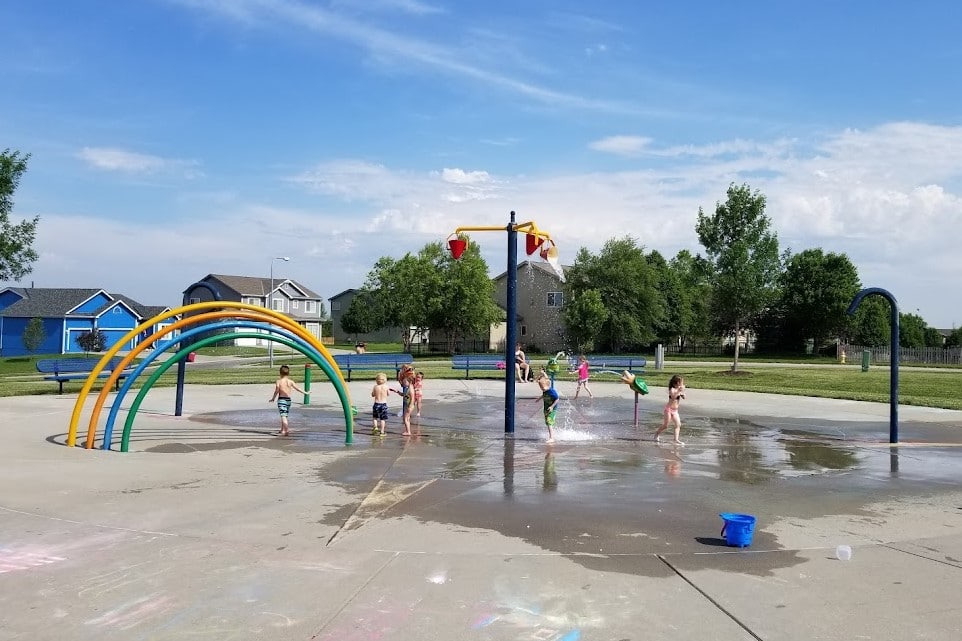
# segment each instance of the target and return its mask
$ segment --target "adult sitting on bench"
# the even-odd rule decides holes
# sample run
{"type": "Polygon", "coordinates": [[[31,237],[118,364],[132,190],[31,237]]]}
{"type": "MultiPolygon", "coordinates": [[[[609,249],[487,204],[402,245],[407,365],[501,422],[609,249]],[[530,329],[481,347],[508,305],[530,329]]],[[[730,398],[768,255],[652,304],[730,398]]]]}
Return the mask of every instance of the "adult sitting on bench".
{"type": "Polygon", "coordinates": [[[520,343],[517,343],[516,348],[515,357],[516,377],[518,381],[525,382],[532,380],[530,364],[528,362],[525,354],[520,343]]]}

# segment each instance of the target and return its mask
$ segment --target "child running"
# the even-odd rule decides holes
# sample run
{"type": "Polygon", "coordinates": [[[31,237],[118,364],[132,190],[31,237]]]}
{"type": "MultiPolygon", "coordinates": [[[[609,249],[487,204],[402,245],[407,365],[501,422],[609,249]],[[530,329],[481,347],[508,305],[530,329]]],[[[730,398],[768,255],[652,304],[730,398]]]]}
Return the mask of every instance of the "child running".
{"type": "Polygon", "coordinates": [[[293,380],[289,378],[290,370],[288,365],[282,365],[279,370],[279,377],[275,383],[274,392],[268,402],[270,403],[277,402],[277,406],[280,416],[280,430],[277,435],[285,437],[290,436],[288,418],[292,402],[291,394],[294,390],[304,395],[306,393],[295,384],[293,380]]]}
{"type": "Polygon", "coordinates": [[[654,437],[656,441],[660,441],[660,434],[668,428],[669,424],[673,422],[675,426],[674,431],[674,443],[680,446],[685,445],[680,440],[680,434],[681,424],[679,412],[680,399],[684,399],[686,389],[683,376],[675,375],[670,380],[668,394],[669,398],[664,410],[664,418],[662,426],[656,431],[654,437]]]}
{"type": "Polygon", "coordinates": [[[401,416],[403,417],[403,430],[402,435],[407,436],[412,435],[411,426],[411,416],[414,404],[414,396],[413,387],[415,380],[415,373],[413,367],[406,364],[400,368],[397,379],[401,386],[401,390],[391,390],[400,395],[403,399],[401,416]]]}
{"type": "Polygon", "coordinates": [[[387,402],[390,390],[387,384],[387,378],[385,373],[377,373],[375,380],[375,384],[371,392],[373,400],[373,405],[372,409],[373,419],[372,435],[382,435],[386,434],[386,423],[388,416],[388,406],[387,402]]]}
{"type": "Polygon", "coordinates": [[[579,364],[577,368],[578,380],[576,391],[573,399],[577,399],[582,388],[588,393],[590,399],[594,396],[588,387],[589,373],[589,363],[587,359],[583,354],[579,358],[579,364]]]}
{"type": "Polygon", "coordinates": [[[544,419],[548,434],[547,443],[554,443],[553,431],[553,427],[556,418],[557,406],[559,402],[559,394],[551,385],[551,381],[546,375],[542,375],[536,380],[542,392],[541,396],[534,400],[543,402],[544,412],[544,419]]]}

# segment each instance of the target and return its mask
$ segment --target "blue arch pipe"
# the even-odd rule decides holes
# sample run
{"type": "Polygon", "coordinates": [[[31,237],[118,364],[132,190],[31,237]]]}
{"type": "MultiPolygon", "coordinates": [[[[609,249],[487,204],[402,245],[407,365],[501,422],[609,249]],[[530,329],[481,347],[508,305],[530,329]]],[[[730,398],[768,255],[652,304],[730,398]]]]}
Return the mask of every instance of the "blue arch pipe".
{"type": "Polygon", "coordinates": [[[324,357],[312,346],[300,337],[285,329],[266,323],[238,319],[224,321],[212,324],[205,324],[181,333],[179,336],[163,342],[154,349],[151,354],[138,365],[127,378],[117,395],[109,412],[105,428],[102,449],[109,450],[112,438],[112,434],[117,415],[123,400],[129,390],[137,379],[150,364],[163,352],[178,344],[183,340],[202,333],[208,333],[214,330],[241,327],[263,330],[283,336],[293,341],[304,348],[304,353],[315,356],[321,363],[321,367],[331,380],[335,379],[336,375],[324,357]]]}
{"type": "Polygon", "coordinates": [[[874,294],[886,298],[890,305],[890,327],[891,331],[890,362],[890,443],[899,443],[898,410],[900,349],[899,336],[899,312],[897,300],[889,291],[881,288],[874,287],[864,289],[857,293],[846,312],[849,316],[854,315],[861,302],[866,296],[874,294]]]}

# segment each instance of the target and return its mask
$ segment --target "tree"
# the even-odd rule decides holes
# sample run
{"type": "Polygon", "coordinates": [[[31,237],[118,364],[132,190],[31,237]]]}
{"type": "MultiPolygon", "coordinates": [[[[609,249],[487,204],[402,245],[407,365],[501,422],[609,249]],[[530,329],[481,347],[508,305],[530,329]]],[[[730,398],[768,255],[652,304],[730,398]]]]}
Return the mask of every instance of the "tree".
{"type": "Polygon", "coordinates": [[[872,295],[864,298],[849,325],[849,343],[862,346],[873,347],[889,345],[891,332],[890,309],[888,301],[878,295],[872,295]]]}
{"type": "Polygon", "coordinates": [[[46,339],[46,334],[42,319],[34,316],[26,325],[22,338],[23,345],[29,352],[34,353],[41,347],[46,339]]]}
{"type": "Polygon", "coordinates": [[[734,332],[735,347],[732,371],[737,371],[741,331],[752,319],[772,302],[776,293],[775,285],[781,266],[777,235],[771,228],[771,221],[765,213],[765,196],[756,190],[753,194],[747,184],[736,186],[732,183],[728,188],[726,203],[717,203],[714,215],[708,216],[699,208],[696,230],[700,241],[706,250],[712,289],[713,312],[721,327],[734,332]]]}
{"type": "Polygon", "coordinates": [[[10,217],[13,207],[13,196],[18,186],[22,174],[26,171],[29,154],[25,155],[6,149],[0,155],[0,281],[18,281],[32,271],[32,264],[39,257],[32,247],[35,237],[39,217],[34,217],[31,221],[23,220],[15,225],[10,223],[10,217]]]}
{"type": "Polygon", "coordinates": [[[79,334],[76,339],[77,344],[87,353],[94,352],[100,352],[104,350],[106,346],[106,335],[98,329],[86,331],[79,334]]]}
{"type": "Polygon", "coordinates": [[[831,338],[835,338],[842,333],[848,324],[847,308],[861,287],[856,268],[845,254],[825,253],[820,249],[809,249],[787,258],[786,267],[780,278],[780,298],[778,306],[781,310],[782,336],[786,343],[784,347],[800,349],[807,339],[813,339],[816,351],[831,338]]]}
{"type": "Polygon", "coordinates": [[[358,334],[366,334],[377,330],[380,326],[374,295],[370,291],[361,290],[352,300],[340,320],[341,329],[346,333],[355,335],[355,342],[358,338],[358,334]]]}
{"type": "Polygon", "coordinates": [[[925,346],[925,336],[926,324],[920,315],[906,313],[900,313],[899,320],[899,343],[901,347],[916,348],[920,348],[925,346]]]}
{"type": "Polygon", "coordinates": [[[627,349],[636,349],[649,345],[656,336],[656,330],[663,318],[665,305],[662,295],[658,288],[658,275],[649,263],[641,246],[631,237],[608,240],[597,257],[584,248],[580,249],[571,268],[566,270],[567,300],[576,301],[589,289],[599,292],[606,315],[595,343],[595,348],[617,352],[627,349]]]}
{"type": "Polygon", "coordinates": [[[569,336],[575,345],[578,351],[590,351],[596,342],[608,316],[608,312],[603,303],[601,293],[595,289],[587,289],[575,296],[564,308],[563,315],[569,336]]]}
{"type": "MultiPolygon", "coordinates": [[[[708,276],[708,266],[705,260],[692,254],[686,250],[682,250],[670,261],[670,268],[680,282],[682,302],[677,316],[678,326],[679,347],[683,351],[689,343],[705,342],[712,334],[711,301],[711,288],[708,276]]],[[[666,305],[671,306],[674,301],[668,300],[666,305]]]]}
{"type": "Polygon", "coordinates": [[[492,324],[506,320],[504,312],[494,301],[495,284],[488,275],[488,267],[477,244],[468,239],[468,248],[459,260],[454,260],[440,242],[432,244],[425,248],[433,257],[433,265],[440,282],[430,284],[425,294],[429,309],[428,319],[431,327],[444,330],[456,344],[466,336],[483,334],[487,335],[492,324]]]}
{"type": "Polygon", "coordinates": [[[958,347],[962,346],[962,327],[958,328],[955,328],[949,335],[946,340],[945,347],[958,347]]]}

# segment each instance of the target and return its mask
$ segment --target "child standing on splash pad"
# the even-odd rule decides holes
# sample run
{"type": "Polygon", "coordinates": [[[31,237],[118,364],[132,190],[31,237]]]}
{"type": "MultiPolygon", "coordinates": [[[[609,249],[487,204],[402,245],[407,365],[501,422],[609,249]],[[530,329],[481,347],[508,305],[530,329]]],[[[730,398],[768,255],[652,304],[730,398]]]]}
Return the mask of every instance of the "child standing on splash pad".
{"type": "Polygon", "coordinates": [[[579,364],[577,368],[578,380],[576,391],[573,399],[577,399],[581,389],[584,388],[588,394],[590,399],[594,397],[588,386],[588,382],[590,373],[589,368],[589,363],[587,359],[583,354],[579,358],[579,364]]]}
{"type": "Polygon", "coordinates": [[[551,381],[546,375],[542,375],[536,380],[542,392],[541,396],[534,400],[543,402],[543,407],[544,419],[548,434],[547,443],[554,443],[553,428],[556,418],[557,406],[559,402],[559,394],[551,385],[551,381]]]}
{"type": "Polygon", "coordinates": [[[375,380],[375,384],[371,393],[373,400],[372,412],[373,418],[372,435],[379,434],[383,436],[386,432],[386,424],[388,416],[388,400],[390,389],[387,384],[387,378],[385,373],[377,373],[375,380]]]}
{"type": "Polygon", "coordinates": [[[268,402],[272,403],[276,400],[278,409],[280,416],[280,430],[277,435],[285,437],[290,436],[288,420],[289,413],[292,402],[291,394],[294,390],[304,395],[306,393],[295,384],[293,380],[289,378],[290,370],[288,365],[282,365],[279,370],[279,377],[275,383],[274,392],[268,402]]]}
{"type": "Polygon", "coordinates": [[[416,411],[416,416],[420,417],[423,397],[423,380],[424,376],[422,371],[418,371],[415,376],[413,384],[413,397],[414,407],[416,411]]]}
{"type": "Polygon", "coordinates": [[[680,434],[681,424],[679,412],[680,399],[684,399],[686,389],[683,376],[675,375],[670,380],[668,394],[669,398],[664,410],[664,418],[662,426],[656,430],[654,437],[656,441],[660,441],[660,434],[666,430],[671,422],[675,424],[674,435],[674,443],[682,447],[685,444],[680,441],[680,434]]]}

